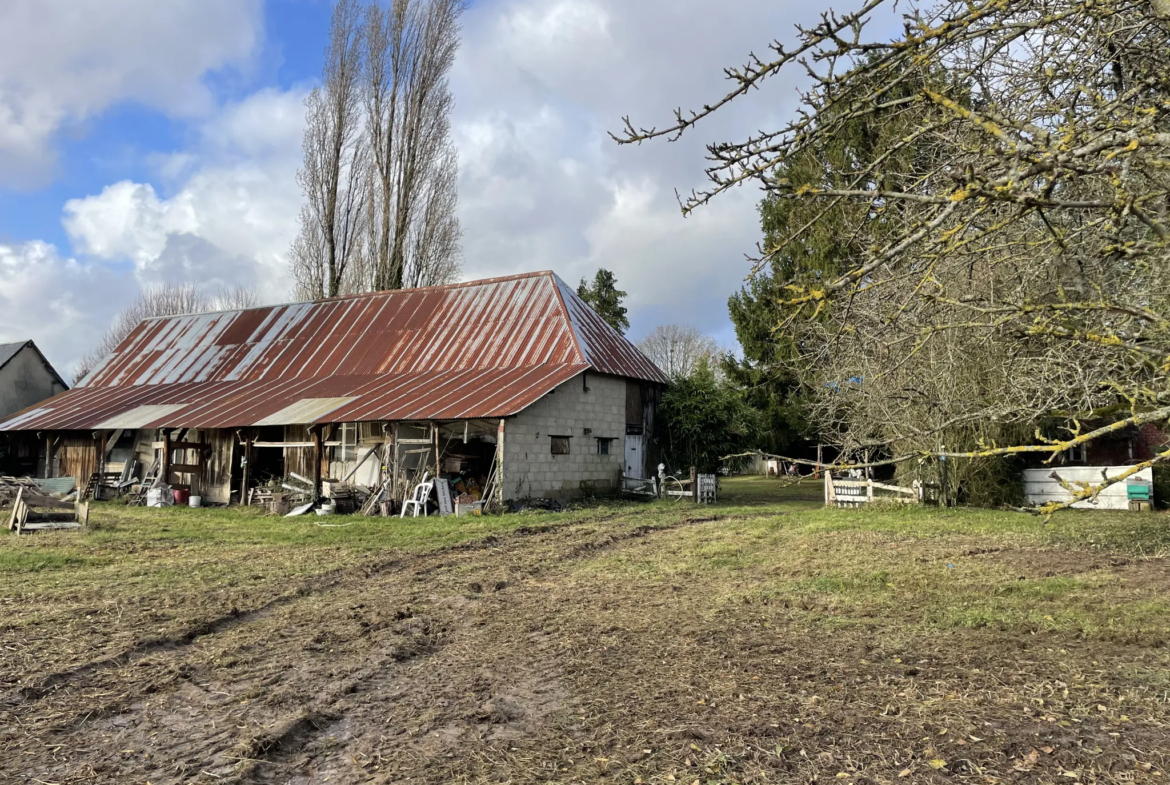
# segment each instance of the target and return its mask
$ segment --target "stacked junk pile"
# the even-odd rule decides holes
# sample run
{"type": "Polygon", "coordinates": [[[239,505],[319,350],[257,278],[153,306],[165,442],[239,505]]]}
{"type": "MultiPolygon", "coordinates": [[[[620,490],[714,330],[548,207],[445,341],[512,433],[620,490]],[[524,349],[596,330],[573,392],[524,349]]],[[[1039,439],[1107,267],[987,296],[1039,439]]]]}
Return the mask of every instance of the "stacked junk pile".
{"type": "MultiPolygon", "coordinates": [[[[478,515],[483,511],[493,487],[498,492],[497,472],[496,423],[463,421],[443,424],[433,422],[341,425],[317,432],[318,441],[300,441],[295,427],[215,433],[190,429],[126,430],[97,438],[91,449],[97,465],[80,486],[72,476],[47,479],[0,477],[0,509],[12,509],[19,495],[24,497],[19,509],[30,511],[29,524],[38,523],[32,508],[46,507],[59,516],[61,510],[92,501],[121,500],[129,506],[223,506],[240,503],[240,488],[247,488],[243,503],[275,515],[294,516],[308,513],[377,516],[478,515]],[[225,452],[225,436],[234,442],[225,452]]],[[[54,449],[54,465],[67,463],[54,449]]],[[[29,525],[27,530],[50,527],[29,525]]]]}
{"type": "MultiPolygon", "coordinates": [[[[387,426],[384,440],[361,446],[348,440],[342,426],[336,440],[322,442],[334,449],[333,459],[323,460],[321,465],[337,475],[322,477],[318,483],[306,475],[289,469],[289,465],[300,465],[296,459],[284,458],[285,473],[269,474],[259,485],[250,489],[246,504],[261,507],[271,514],[293,517],[313,512],[318,515],[343,514],[378,516],[481,515],[496,480],[496,452],[494,438],[482,427],[474,433],[469,422],[442,425],[435,423],[404,423],[387,426]]],[[[290,442],[255,442],[245,448],[282,445],[288,452],[290,442]]],[[[252,463],[260,470],[263,460],[253,458],[252,463]]]]}
{"type": "Polygon", "coordinates": [[[77,501],[74,478],[36,479],[0,476],[0,510],[9,511],[8,526],[10,531],[20,534],[49,529],[80,529],[88,523],[88,504],[77,501]]]}

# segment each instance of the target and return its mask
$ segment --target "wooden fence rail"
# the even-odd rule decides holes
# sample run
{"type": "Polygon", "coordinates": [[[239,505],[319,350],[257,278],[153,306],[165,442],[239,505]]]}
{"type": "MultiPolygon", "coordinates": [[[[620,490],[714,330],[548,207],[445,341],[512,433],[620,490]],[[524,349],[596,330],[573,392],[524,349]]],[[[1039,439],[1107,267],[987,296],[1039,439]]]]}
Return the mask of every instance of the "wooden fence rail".
{"type": "Polygon", "coordinates": [[[923,488],[917,480],[910,487],[906,487],[876,482],[871,479],[853,479],[837,478],[829,471],[825,471],[825,506],[857,507],[876,500],[900,503],[917,504],[923,502],[923,488]],[[879,495],[878,491],[884,492],[879,495]]]}

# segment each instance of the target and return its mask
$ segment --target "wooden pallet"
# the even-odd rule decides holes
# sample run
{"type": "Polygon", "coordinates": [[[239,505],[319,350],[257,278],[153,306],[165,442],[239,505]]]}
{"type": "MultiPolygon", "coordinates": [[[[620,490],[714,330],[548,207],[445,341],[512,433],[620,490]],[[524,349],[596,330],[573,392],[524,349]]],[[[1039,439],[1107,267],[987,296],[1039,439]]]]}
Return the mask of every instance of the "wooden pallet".
{"type": "Polygon", "coordinates": [[[89,505],[82,502],[75,507],[68,503],[35,493],[25,494],[25,489],[21,487],[15,501],[9,523],[9,529],[19,535],[28,532],[44,530],[67,529],[78,529],[88,525],[89,505]]]}

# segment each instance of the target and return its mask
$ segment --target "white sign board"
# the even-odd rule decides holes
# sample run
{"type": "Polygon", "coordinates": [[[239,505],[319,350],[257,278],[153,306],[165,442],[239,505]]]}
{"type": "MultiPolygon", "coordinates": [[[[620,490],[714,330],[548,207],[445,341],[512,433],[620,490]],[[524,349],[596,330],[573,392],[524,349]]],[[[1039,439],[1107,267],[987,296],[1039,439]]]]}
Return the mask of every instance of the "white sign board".
{"type": "MultiPolygon", "coordinates": [[[[1030,505],[1040,505],[1056,502],[1066,502],[1071,499],[1071,494],[1051,475],[1055,474],[1063,481],[1077,487],[1077,483],[1101,484],[1106,477],[1115,478],[1133,467],[1104,467],[1058,466],[1024,470],[1023,474],[1025,498],[1030,505]]],[[[1073,507],[1079,509],[1128,510],[1127,479],[1148,484],[1153,483],[1152,468],[1146,468],[1102,490],[1096,499],[1077,502],[1073,507]]]]}
{"type": "Polygon", "coordinates": [[[450,483],[444,478],[440,477],[435,479],[435,488],[438,501],[439,513],[442,516],[451,515],[455,513],[451,492],[450,483]]]}

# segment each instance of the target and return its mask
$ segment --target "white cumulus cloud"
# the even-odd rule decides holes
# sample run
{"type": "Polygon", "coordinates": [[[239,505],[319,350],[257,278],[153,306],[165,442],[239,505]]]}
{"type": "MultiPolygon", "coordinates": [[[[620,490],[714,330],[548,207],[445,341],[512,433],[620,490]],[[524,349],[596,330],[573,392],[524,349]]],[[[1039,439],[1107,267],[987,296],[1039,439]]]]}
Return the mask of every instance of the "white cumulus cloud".
{"type": "Polygon", "coordinates": [[[108,327],[114,315],[132,299],[137,291],[134,280],[129,273],[106,265],[82,262],[61,256],[54,246],[42,242],[35,241],[21,244],[0,245],[0,342],[33,339],[62,376],[68,381],[78,360],[90,348],[89,344],[108,327]]]}
{"type": "Polygon", "coordinates": [[[214,101],[203,81],[207,73],[228,66],[246,67],[262,39],[262,0],[103,0],[97,3],[74,0],[5,0],[0,5],[0,186],[30,187],[43,183],[53,172],[55,139],[63,129],[82,124],[111,106],[128,101],[140,102],[174,116],[197,117],[216,109],[214,101]]]}
{"type": "Polygon", "coordinates": [[[460,193],[467,277],[553,267],[572,283],[602,267],[612,269],[627,290],[634,337],[663,322],[691,322],[728,345],[734,340],[725,304],[750,269],[746,259],[759,238],[756,189],[746,187],[733,191],[687,219],[681,216],[675,192],[704,186],[705,144],[739,139],[761,128],[777,127],[797,103],[795,73],[776,80],[768,89],[729,106],[677,143],[655,142],[636,147],[620,147],[608,137],[628,114],[637,125],[668,123],[676,107],[698,108],[728,92],[722,68],[744,63],[750,51],[764,55],[773,39],[792,40],[795,22],[812,23],[828,4],[822,0],[796,7],[767,0],[737,0],[716,5],[704,0],[504,0],[473,6],[464,22],[465,38],[453,81],[456,99],[455,128],[461,163],[460,193]]]}
{"type": "Polygon", "coordinates": [[[263,90],[223,110],[200,128],[200,141],[188,151],[157,160],[160,181],[172,181],[174,193],[163,198],[152,183],[124,181],[105,187],[101,193],[68,201],[64,207],[64,225],[77,251],[107,261],[131,263],[142,284],[194,282],[206,286],[243,284],[259,288],[262,298],[273,302],[287,296],[288,283],[286,254],[295,231],[301,196],[294,177],[300,160],[300,141],[304,121],[303,92],[263,90]]]}

